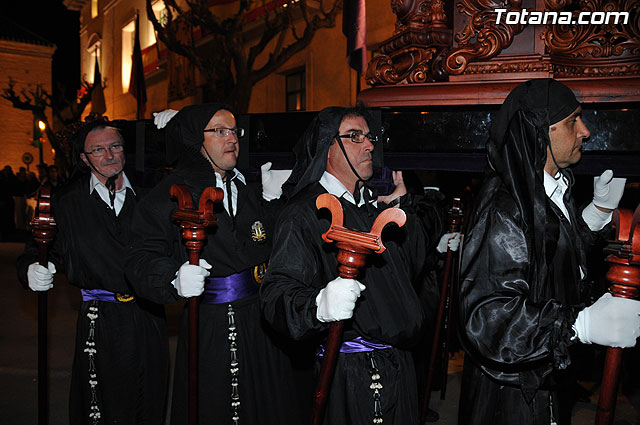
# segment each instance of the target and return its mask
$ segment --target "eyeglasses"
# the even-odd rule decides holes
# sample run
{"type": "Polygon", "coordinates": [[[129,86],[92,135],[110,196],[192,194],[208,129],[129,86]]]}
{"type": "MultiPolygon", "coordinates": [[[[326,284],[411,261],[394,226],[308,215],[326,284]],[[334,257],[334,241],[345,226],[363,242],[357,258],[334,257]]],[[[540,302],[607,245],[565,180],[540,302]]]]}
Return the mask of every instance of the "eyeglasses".
{"type": "Polygon", "coordinates": [[[231,133],[238,138],[244,136],[244,128],[234,128],[216,127],[218,128],[205,129],[202,131],[207,132],[213,132],[216,137],[228,137],[231,133]]]}
{"type": "MultiPolygon", "coordinates": [[[[107,149],[103,147],[97,147],[88,152],[83,152],[83,153],[88,155],[92,155],[96,157],[101,157],[105,155],[107,149]]],[[[122,152],[124,148],[124,144],[114,144],[108,147],[108,148],[111,154],[118,153],[122,152]]]]}
{"type": "Polygon", "coordinates": [[[373,135],[372,133],[365,134],[359,130],[355,130],[348,133],[350,134],[340,135],[338,133],[337,137],[342,138],[350,138],[351,142],[359,144],[364,142],[367,138],[372,144],[376,144],[378,141],[378,137],[373,135]]]}

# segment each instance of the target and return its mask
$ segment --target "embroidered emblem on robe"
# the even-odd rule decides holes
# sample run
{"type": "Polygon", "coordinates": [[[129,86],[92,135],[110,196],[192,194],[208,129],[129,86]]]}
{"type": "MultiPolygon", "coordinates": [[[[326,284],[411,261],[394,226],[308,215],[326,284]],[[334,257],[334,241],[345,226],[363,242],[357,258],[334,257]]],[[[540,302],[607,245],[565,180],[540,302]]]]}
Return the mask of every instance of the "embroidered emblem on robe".
{"type": "Polygon", "coordinates": [[[262,263],[258,265],[256,265],[253,269],[253,274],[255,281],[259,284],[261,284],[266,273],[267,264],[266,263],[262,263]]]}
{"type": "Polygon", "coordinates": [[[256,221],[252,224],[251,229],[251,237],[254,242],[263,242],[265,241],[267,236],[266,233],[264,226],[260,221],[256,221]]]}

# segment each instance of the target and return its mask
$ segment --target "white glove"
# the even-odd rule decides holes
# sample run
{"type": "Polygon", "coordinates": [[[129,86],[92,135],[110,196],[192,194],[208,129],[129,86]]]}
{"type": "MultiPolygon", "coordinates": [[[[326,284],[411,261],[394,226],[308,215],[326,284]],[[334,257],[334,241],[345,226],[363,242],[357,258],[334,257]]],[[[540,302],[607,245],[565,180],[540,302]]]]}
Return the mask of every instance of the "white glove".
{"type": "Polygon", "coordinates": [[[271,170],[272,162],[267,162],[261,166],[261,173],[263,192],[263,198],[268,201],[279,198],[282,193],[282,185],[289,177],[292,171],[293,170],[271,170]]]}
{"type": "Polygon", "coordinates": [[[199,259],[199,266],[189,264],[188,260],[182,265],[176,274],[176,279],[172,282],[180,296],[187,298],[200,296],[204,290],[204,278],[210,275],[209,269],[212,267],[205,259],[199,259]]]}
{"type": "Polygon", "coordinates": [[[580,311],[573,327],[579,340],[587,345],[593,343],[605,346],[626,348],[635,346],[636,340],[640,334],[640,301],[624,298],[614,297],[608,291],[592,305],[580,311]]]}
{"type": "Polygon", "coordinates": [[[593,202],[596,206],[607,209],[616,209],[623,194],[626,181],[626,178],[613,178],[613,174],[612,170],[605,170],[600,177],[594,177],[594,195],[593,202]]]}
{"type": "Polygon", "coordinates": [[[152,114],[154,117],[154,123],[158,129],[164,128],[167,124],[178,112],[178,111],[172,109],[168,109],[160,112],[155,112],[152,114]]]}
{"type": "Polygon", "coordinates": [[[54,264],[48,261],[48,267],[46,268],[38,263],[34,263],[29,265],[27,273],[29,288],[34,291],[49,291],[53,286],[53,275],[57,272],[54,264]]]}
{"type": "Polygon", "coordinates": [[[459,247],[460,243],[460,232],[455,232],[453,233],[447,233],[442,236],[436,248],[438,252],[443,253],[447,252],[447,248],[452,251],[457,251],[459,247]]]}
{"type": "Polygon", "coordinates": [[[343,320],[351,318],[355,307],[355,303],[361,292],[366,289],[365,285],[353,279],[347,279],[339,277],[329,282],[320,292],[316,298],[317,312],[316,316],[319,321],[324,322],[330,322],[343,320]]]}

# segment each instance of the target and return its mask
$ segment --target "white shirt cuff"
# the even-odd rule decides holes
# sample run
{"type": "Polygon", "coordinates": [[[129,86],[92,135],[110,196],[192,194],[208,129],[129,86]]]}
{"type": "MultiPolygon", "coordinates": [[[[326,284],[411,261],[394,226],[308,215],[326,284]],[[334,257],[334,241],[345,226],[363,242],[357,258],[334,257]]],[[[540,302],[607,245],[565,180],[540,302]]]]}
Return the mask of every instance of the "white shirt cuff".
{"type": "Polygon", "coordinates": [[[607,213],[599,210],[592,201],[582,212],[582,216],[585,222],[589,227],[591,231],[598,231],[605,227],[612,219],[612,212],[607,213]]]}

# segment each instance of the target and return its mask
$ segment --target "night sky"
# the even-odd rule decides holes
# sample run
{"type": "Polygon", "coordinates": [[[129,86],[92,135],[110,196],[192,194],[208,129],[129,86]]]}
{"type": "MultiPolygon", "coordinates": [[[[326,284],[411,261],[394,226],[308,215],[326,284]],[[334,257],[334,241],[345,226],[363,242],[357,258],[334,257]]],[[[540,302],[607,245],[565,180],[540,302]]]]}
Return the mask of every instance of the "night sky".
{"type": "Polygon", "coordinates": [[[12,2],[1,10],[4,17],[11,20],[56,45],[57,49],[53,57],[53,84],[62,83],[66,88],[66,95],[75,97],[76,92],[80,85],[79,12],[67,10],[63,4],[62,0],[25,0],[12,2]]]}

